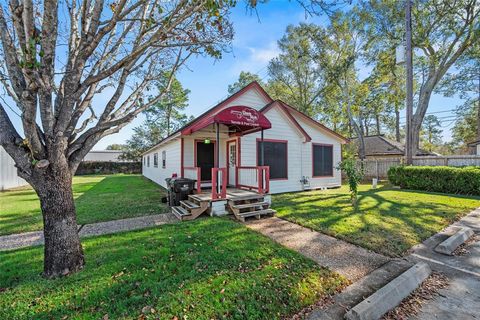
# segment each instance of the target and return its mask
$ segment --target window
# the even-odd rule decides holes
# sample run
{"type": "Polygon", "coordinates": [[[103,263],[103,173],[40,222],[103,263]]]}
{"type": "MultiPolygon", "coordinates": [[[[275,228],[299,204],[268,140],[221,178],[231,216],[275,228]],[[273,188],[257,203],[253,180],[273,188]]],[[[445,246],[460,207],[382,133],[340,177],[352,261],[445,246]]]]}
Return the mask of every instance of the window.
{"type": "Polygon", "coordinates": [[[150,167],[150,155],[148,155],[147,158],[147,167],[150,167]]]}
{"type": "Polygon", "coordinates": [[[146,163],[146,156],[144,156],[143,159],[143,164],[145,167],[146,163]]]}
{"type": "MultiPolygon", "coordinates": [[[[286,141],[272,141],[264,140],[264,165],[270,167],[270,179],[288,179],[288,150],[286,141]]],[[[261,165],[261,141],[257,141],[257,165],[261,165]]]]}
{"type": "Polygon", "coordinates": [[[329,145],[313,144],[312,147],[312,169],[313,171],[312,176],[315,177],[329,176],[333,176],[333,146],[329,145]]]}
{"type": "Polygon", "coordinates": [[[154,167],[158,167],[158,153],[154,153],[153,163],[154,167]]]}
{"type": "Polygon", "coordinates": [[[162,168],[166,168],[166,151],[162,151],[162,168]]]}

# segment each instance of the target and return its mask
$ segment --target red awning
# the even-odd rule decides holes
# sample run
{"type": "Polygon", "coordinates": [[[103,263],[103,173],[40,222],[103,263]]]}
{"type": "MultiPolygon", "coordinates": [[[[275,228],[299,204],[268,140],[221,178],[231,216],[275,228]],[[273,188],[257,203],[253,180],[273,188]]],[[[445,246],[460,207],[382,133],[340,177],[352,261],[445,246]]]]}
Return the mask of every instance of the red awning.
{"type": "Polygon", "coordinates": [[[271,128],[271,123],[265,116],[265,115],[252,108],[244,106],[233,106],[222,110],[216,114],[207,117],[182,130],[182,134],[187,135],[202,129],[212,124],[217,123],[223,124],[229,127],[229,132],[244,132],[248,131],[249,133],[264,129],[268,129],[271,128]]]}

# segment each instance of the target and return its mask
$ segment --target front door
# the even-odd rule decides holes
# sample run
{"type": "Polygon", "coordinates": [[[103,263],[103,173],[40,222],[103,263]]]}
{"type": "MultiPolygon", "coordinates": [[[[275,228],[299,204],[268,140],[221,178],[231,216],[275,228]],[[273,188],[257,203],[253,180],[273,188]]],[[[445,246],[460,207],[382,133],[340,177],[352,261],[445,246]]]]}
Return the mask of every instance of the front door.
{"type": "Polygon", "coordinates": [[[237,154],[236,141],[231,141],[227,142],[227,148],[228,170],[228,185],[235,186],[236,184],[236,174],[237,154]]]}
{"type": "Polygon", "coordinates": [[[215,143],[210,143],[206,144],[202,141],[196,141],[196,166],[201,168],[201,181],[211,181],[211,171],[214,166],[215,162],[215,143]]]}

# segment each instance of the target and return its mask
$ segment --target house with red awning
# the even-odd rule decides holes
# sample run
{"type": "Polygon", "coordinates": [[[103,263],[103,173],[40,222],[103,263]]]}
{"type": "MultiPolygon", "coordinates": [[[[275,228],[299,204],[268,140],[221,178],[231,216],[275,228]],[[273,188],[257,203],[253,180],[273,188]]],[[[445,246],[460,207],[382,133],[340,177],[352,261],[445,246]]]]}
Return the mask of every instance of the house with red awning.
{"type": "MultiPolygon", "coordinates": [[[[253,82],[215,106],[163,140],[143,154],[143,175],[153,181],[166,187],[166,178],[177,176],[196,180],[195,187],[196,195],[189,200],[209,200],[208,211],[213,214],[222,214],[228,199],[236,195],[257,194],[262,196],[262,200],[270,201],[269,194],[298,191],[310,189],[337,187],[341,185],[341,173],[335,168],[341,160],[341,145],[347,142],[346,138],[335,132],[280,100],[273,100],[257,82],[253,82]]],[[[196,204],[187,203],[181,207],[187,208],[196,204]]]]}

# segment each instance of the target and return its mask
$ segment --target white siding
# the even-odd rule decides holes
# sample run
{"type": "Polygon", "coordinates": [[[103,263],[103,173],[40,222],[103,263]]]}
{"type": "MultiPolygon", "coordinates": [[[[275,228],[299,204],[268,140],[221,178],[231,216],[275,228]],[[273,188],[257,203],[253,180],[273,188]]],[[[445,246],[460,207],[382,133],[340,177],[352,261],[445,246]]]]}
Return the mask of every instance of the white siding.
{"type": "MultiPolygon", "coordinates": [[[[287,140],[288,160],[288,180],[270,180],[270,193],[276,193],[296,191],[302,190],[302,186],[300,180],[303,174],[301,165],[302,161],[302,153],[303,137],[296,128],[292,126],[284,113],[277,108],[272,108],[266,113],[266,117],[271,121],[272,128],[264,131],[264,139],[287,140]]],[[[256,140],[261,137],[260,133],[246,135],[241,138],[241,166],[256,166],[257,163],[256,140]]]]}
{"type": "Polygon", "coordinates": [[[238,97],[231,101],[227,104],[222,109],[233,106],[238,105],[250,107],[259,110],[265,106],[269,101],[255,88],[250,88],[252,89],[248,90],[238,97]]]}
{"type": "Polygon", "coordinates": [[[6,151],[0,145],[0,190],[6,190],[12,188],[23,186],[28,184],[24,179],[20,178],[17,174],[17,169],[14,161],[6,151]]]}
{"type": "Polygon", "coordinates": [[[325,130],[323,130],[299,117],[294,116],[297,121],[304,129],[313,140],[310,142],[304,143],[302,147],[303,153],[303,169],[304,174],[310,181],[310,187],[313,189],[323,187],[332,187],[341,185],[341,171],[334,169],[333,177],[322,177],[312,178],[312,144],[329,144],[333,145],[333,166],[336,167],[341,160],[341,143],[338,138],[325,130]]]}
{"type": "Polygon", "coordinates": [[[150,156],[150,166],[146,165],[144,159],[142,159],[142,174],[146,177],[160,185],[166,187],[165,179],[172,176],[173,172],[180,176],[181,172],[180,160],[181,156],[181,144],[180,139],[175,139],[158,147],[152,150],[147,154],[144,155],[143,158],[150,156]],[[162,169],[162,151],[166,151],[166,167],[162,169]],[[158,153],[158,165],[156,168],[154,165],[154,153],[158,153]]]}

